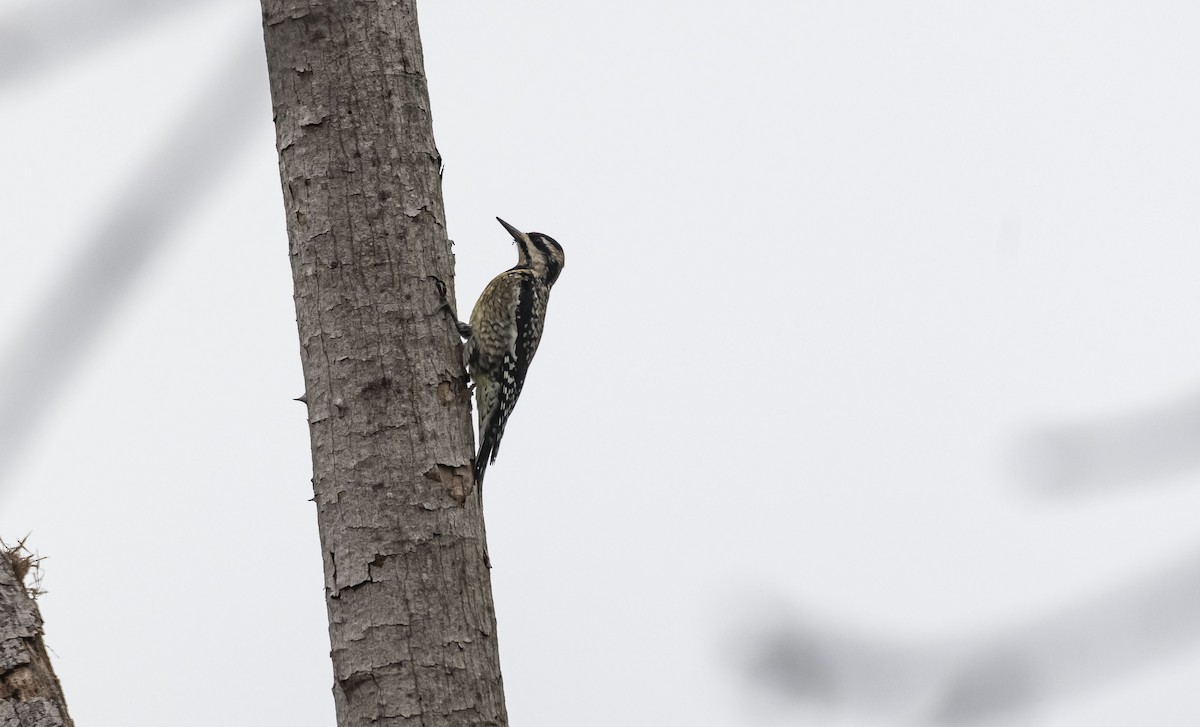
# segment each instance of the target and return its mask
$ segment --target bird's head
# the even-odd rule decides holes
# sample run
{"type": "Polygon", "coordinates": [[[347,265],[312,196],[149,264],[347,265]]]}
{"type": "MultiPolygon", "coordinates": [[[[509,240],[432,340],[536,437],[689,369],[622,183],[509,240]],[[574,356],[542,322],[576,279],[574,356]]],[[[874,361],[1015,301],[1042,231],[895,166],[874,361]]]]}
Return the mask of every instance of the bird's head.
{"type": "Polygon", "coordinates": [[[522,232],[498,217],[496,218],[512,236],[519,250],[519,267],[528,267],[550,287],[555,283],[565,263],[565,257],[561,245],[551,237],[537,232],[522,232]]]}

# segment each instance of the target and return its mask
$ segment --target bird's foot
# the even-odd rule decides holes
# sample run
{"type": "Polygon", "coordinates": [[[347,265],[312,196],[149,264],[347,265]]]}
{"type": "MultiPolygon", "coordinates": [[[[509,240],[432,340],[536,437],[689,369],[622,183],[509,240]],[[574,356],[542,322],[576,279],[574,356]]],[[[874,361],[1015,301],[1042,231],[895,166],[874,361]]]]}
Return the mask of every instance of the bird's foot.
{"type": "Polygon", "coordinates": [[[440,301],[439,306],[429,315],[434,315],[442,311],[447,312],[455,324],[457,331],[461,337],[465,339],[470,337],[471,331],[470,325],[459,320],[456,312],[449,300],[447,287],[441,279],[434,277],[434,281],[440,301]]]}

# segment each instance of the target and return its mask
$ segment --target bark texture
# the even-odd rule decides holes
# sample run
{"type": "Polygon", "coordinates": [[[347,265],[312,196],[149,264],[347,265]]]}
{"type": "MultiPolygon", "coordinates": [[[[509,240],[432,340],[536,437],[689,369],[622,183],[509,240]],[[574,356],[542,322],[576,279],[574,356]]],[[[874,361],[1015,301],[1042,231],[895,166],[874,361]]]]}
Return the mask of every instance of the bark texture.
{"type": "Polygon", "coordinates": [[[43,641],[42,620],[37,605],[14,570],[14,561],[9,552],[0,549],[0,727],[73,727],[60,684],[53,670],[43,641]]]}
{"type": "Polygon", "coordinates": [[[364,725],[507,725],[481,516],[470,473],[473,439],[461,347],[451,317],[439,306],[438,281],[452,291],[453,259],[445,228],[438,153],[434,141],[415,8],[413,0],[261,0],[290,249],[313,457],[315,498],[323,553],[338,722],[341,727],[364,725]]]}

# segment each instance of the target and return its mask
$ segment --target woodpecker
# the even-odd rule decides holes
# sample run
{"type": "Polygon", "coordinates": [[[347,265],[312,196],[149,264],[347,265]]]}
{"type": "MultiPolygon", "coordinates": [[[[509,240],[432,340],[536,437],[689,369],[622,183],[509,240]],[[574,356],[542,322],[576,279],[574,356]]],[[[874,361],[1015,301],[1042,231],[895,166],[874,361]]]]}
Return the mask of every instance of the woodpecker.
{"type": "Polygon", "coordinates": [[[518,249],[519,258],[516,266],[496,276],[485,288],[472,311],[469,324],[458,323],[459,332],[464,339],[464,361],[474,382],[479,434],[479,449],[473,466],[477,488],[481,488],[487,466],[495,460],[504,429],[523,387],[527,372],[541,339],[550,290],[557,280],[565,262],[563,248],[553,238],[538,232],[523,233],[497,216],[501,225],[511,234],[518,249]]]}

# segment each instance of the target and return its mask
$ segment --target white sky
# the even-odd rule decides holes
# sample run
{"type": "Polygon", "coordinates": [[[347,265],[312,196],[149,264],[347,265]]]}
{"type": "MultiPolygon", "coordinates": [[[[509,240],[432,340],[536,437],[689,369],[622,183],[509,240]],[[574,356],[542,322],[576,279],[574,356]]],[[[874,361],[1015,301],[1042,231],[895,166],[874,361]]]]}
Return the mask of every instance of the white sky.
{"type": "MultiPolygon", "coordinates": [[[[1170,589],[1200,580],[1200,446],[1188,444],[1200,382],[1200,44],[1200,6],[1179,2],[746,2],[471,3],[453,0],[421,5],[422,29],[462,310],[515,255],[494,216],[559,239],[568,256],[536,363],[490,478],[486,504],[507,699],[513,725],[929,725],[965,671],[1000,645],[1014,652],[1036,697],[994,723],[1062,727],[1200,724],[1200,600],[1170,589]],[[833,686],[820,700],[781,696],[745,680],[746,631],[798,631],[825,647],[833,686]],[[1054,455],[1034,448],[1046,427],[1100,427],[1099,464],[1053,492],[1054,455]],[[1179,463],[1152,477],[1155,444],[1173,433],[1185,441],[1179,463]],[[1153,606],[1127,619],[1116,594],[1144,596],[1153,606]],[[1191,619],[1156,617],[1182,602],[1197,606],[1191,619]],[[1056,648],[1062,629],[1074,624],[1085,636],[1056,648]]],[[[0,536],[30,538],[47,562],[41,610],[75,720],[91,726],[333,725],[330,670],[307,438],[288,261],[264,63],[257,121],[243,152],[166,239],[54,400],[34,442],[0,489],[0,536]]],[[[0,234],[9,272],[0,293],[0,352],[4,352],[60,272],[238,46],[259,37],[257,4],[225,2],[177,13],[20,83],[0,87],[0,234]]],[[[34,5],[0,0],[2,14],[34,5]]]]}

